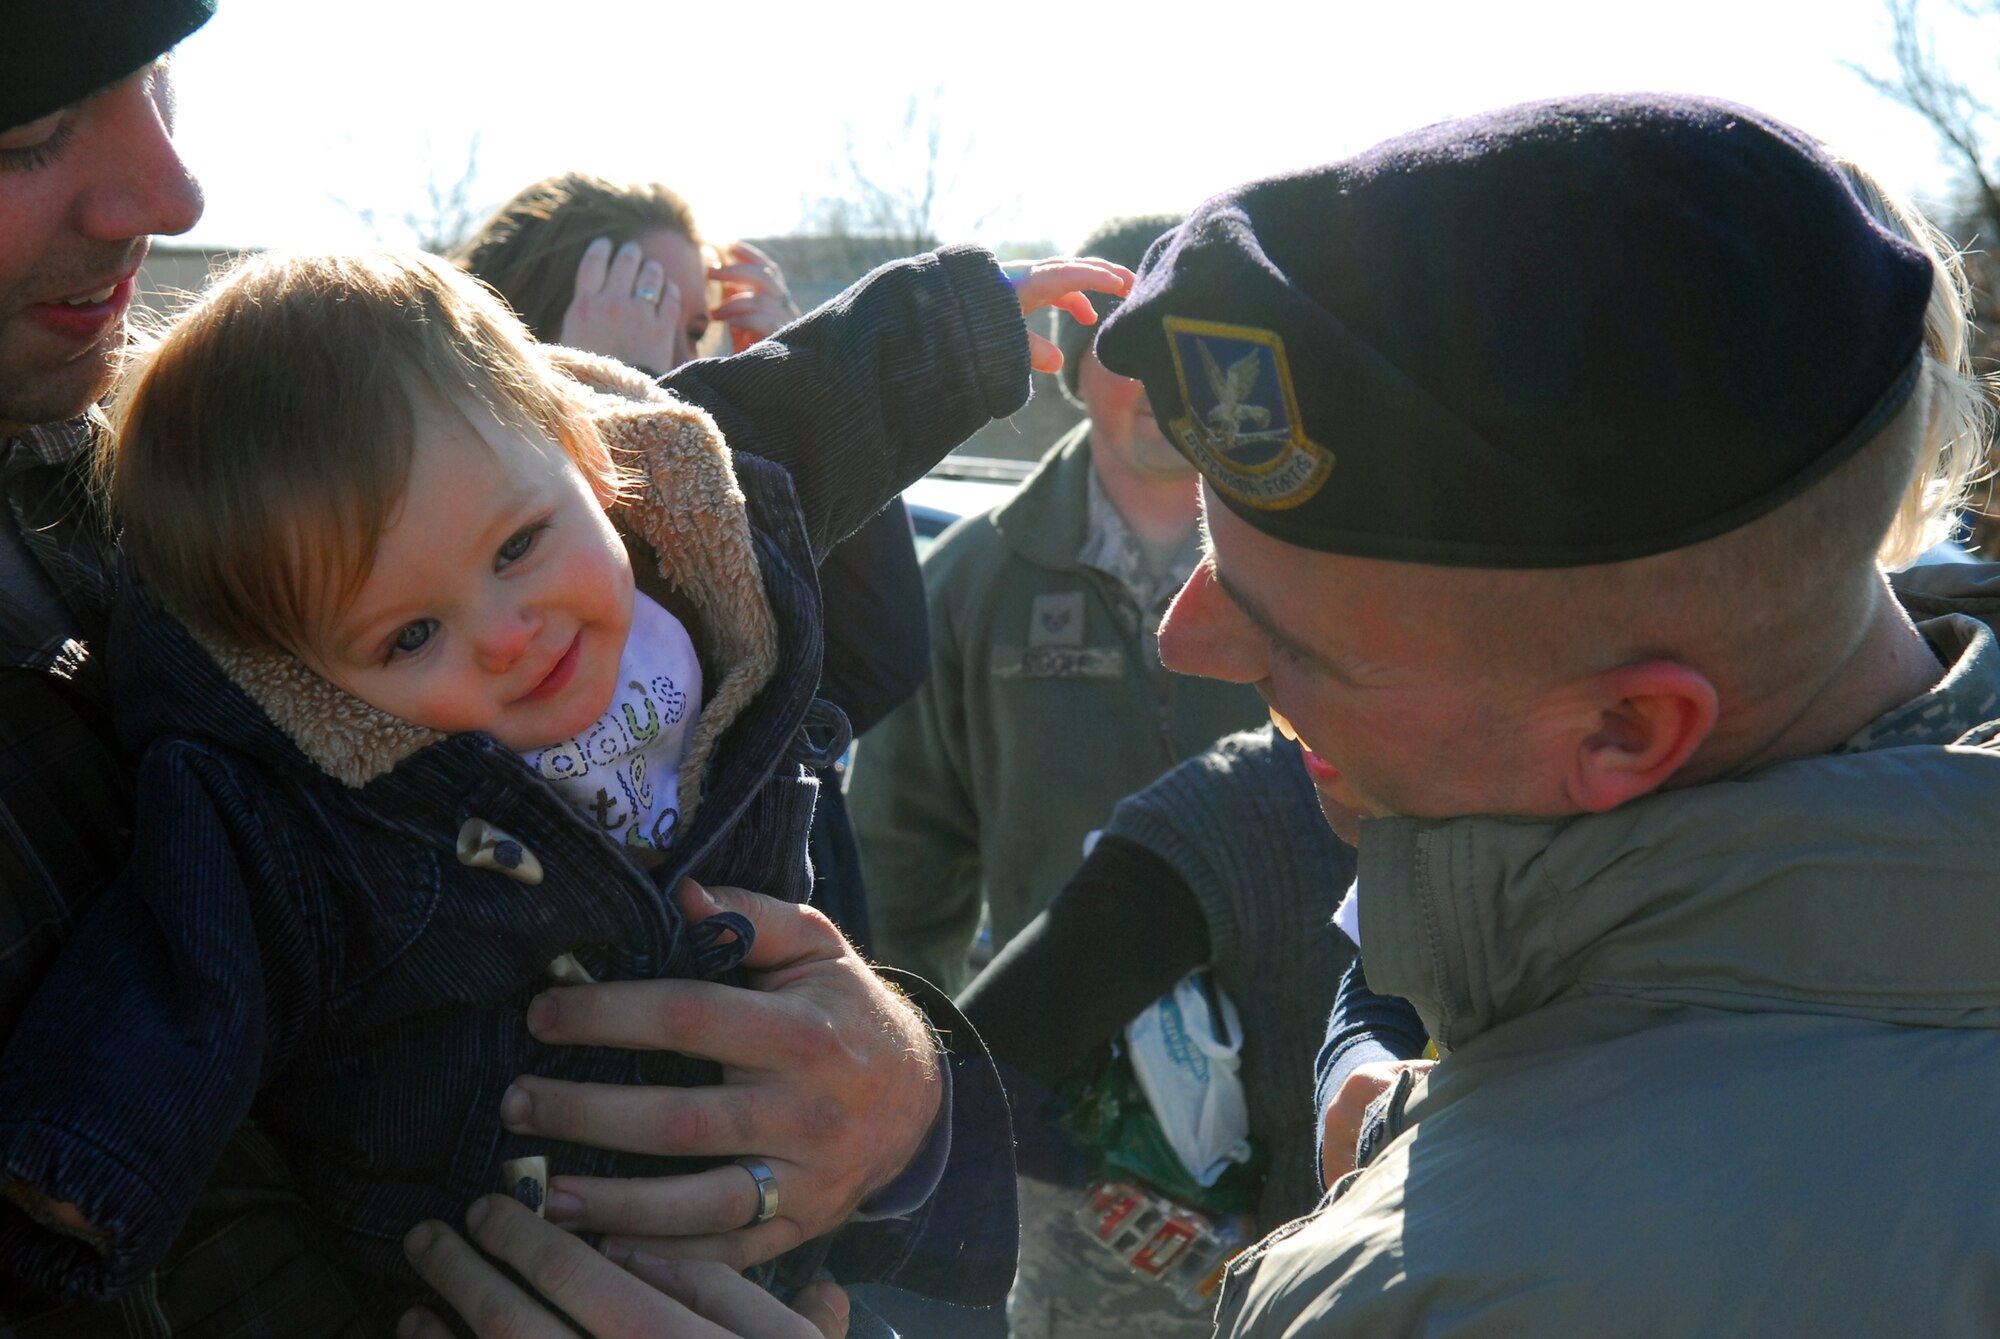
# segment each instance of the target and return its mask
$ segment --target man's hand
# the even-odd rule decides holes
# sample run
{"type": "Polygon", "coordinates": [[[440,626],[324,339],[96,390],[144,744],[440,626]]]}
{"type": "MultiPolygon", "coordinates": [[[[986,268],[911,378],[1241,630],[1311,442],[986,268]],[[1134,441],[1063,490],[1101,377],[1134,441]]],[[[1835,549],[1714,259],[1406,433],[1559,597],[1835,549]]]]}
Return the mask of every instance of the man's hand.
{"type": "Polygon", "coordinates": [[[1432,1060],[1384,1061],[1358,1066],[1345,1080],[1323,1116],[1321,1163],[1323,1187],[1330,1187],[1341,1177],[1354,1170],[1356,1151],[1363,1119],[1375,1098],[1392,1088],[1398,1074],[1407,1069],[1425,1073],[1437,1063],[1432,1060]]]}
{"type": "MultiPolygon", "coordinates": [[[[537,1295],[525,1292],[443,1222],[422,1222],[404,1238],[405,1253],[424,1280],[479,1334],[506,1335],[518,1339],[573,1339],[577,1332],[541,1303],[543,1298],[599,1339],[843,1339],[848,1329],[848,1300],[835,1284],[815,1284],[801,1291],[790,1308],[723,1266],[710,1261],[665,1261],[626,1253],[611,1260],[503,1195],[477,1200],[467,1212],[467,1228],[479,1248],[512,1267],[537,1295]]],[[[448,1339],[452,1331],[433,1313],[419,1309],[406,1314],[397,1328],[398,1339],[448,1339]]]]}
{"type": "MultiPolygon", "coordinates": [[[[1100,259],[1056,258],[1030,262],[1010,263],[1002,268],[1015,290],[1024,317],[1047,306],[1059,308],[1084,325],[1095,324],[1097,317],[1085,291],[1096,291],[1122,297],[1129,293],[1136,276],[1124,266],[1100,259]]],[[[1064,360],[1056,344],[1031,330],[1028,334],[1031,366],[1036,372],[1053,373],[1060,369],[1064,360]]]]}
{"type": "Polygon", "coordinates": [[[749,916],[757,932],[747,963],[755,990],[695,981],[618,982],[550,990],[530,1006],[530,1030],[545,1043],[671,1050],[718,1061],[725,1067],[721,1086],[686,1088],[580,1084],[524,1075],[503,1098],[502,1120],[510,1131],[650,1155],[755,1155],[775,1173],[779,1202],[776,1216],[749,1227],[759,1202],[754,1178],[737,1165],[658,1179],[551,1178],[548,1217],[573,1229],[603,1232],[653,1256],[718,1260],[740,1270],[843,1223],[869,1194],[888,1184],[918,1153],[938,1113],[942,1092],[935,1043],[921,1014],[869,970],[828,919],[816,911],[735,888],[704,889],[686,880],[677,894],[691,921],[725,908],[749,916]]]}

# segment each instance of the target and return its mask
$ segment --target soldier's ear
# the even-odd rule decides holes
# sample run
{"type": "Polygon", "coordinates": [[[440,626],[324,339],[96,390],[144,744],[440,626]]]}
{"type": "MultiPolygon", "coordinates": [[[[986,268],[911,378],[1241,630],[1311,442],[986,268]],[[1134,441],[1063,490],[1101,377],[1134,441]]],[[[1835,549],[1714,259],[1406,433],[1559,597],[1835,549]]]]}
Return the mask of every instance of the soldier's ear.
{"type": "Polygon", "coordinates": [[[1568,799],[1581,812],[1603,812],[1662,787],[1686,762],[1713,729],[1718,712],[1717,690],[1705,674],[1678,661],[1658,660],[1618,667],[1590,680],[1586,690],[1595,703],[1594,717],[1575,743],[1567,778],[1568,799]]]}

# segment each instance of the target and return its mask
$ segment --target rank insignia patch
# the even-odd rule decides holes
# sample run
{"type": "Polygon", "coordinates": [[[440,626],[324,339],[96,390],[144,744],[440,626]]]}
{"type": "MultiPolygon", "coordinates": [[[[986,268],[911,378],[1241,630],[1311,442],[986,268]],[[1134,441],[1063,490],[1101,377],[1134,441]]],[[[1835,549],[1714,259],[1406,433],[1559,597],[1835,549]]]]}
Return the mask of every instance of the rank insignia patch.
{"type": "Polygon", "coordinates": [[[1277,510],[1298,506],[1313,497],[1330,477],[1335,461],[1331,452],[1304,437],[1283,344],[1274,331],[1166,316],[1164,321],[1183,404],[1191,411],[1168,425],[1172,438],[1214,485],[1238,501],[1260,509],[1277,510]]]}
{"type": "Polygon", "coordinates": [[[1084,592],[1078,591],[1036,594],[1032,602],[1027,644],[1031,647],[1080,646],[1084,644],[1085,602],[1084,592]]]}

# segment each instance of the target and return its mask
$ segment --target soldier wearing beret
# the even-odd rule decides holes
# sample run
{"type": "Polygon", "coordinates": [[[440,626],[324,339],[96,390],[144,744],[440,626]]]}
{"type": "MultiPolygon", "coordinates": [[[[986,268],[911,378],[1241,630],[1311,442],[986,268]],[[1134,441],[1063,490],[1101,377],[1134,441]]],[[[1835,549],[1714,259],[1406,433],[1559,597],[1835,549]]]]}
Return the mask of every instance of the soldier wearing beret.
{"type": "Polygon", "coordinates": [[[1330,167],[1258,182],[1211,200],[1151,251],[1134,294],[1098,336],[1100,358],[1145,382],[1161,424],[1202,471],[1210,549],[1161,628],[1163,658],[1176,669],[1254,685],[1304,747],[1329,820],[1359,845],[1358,929],[1372,987],[1412,1001],[1443,1059],[1383,1095],[1380,1133],[1320,1208],[1243,1256],[1223,1287],[1223,1334],[1992,1333],[2000,1326],[2000,1203],[1974,1175],[2000,1132],[2000,938],[1989,831],[2000,793],[2000,585],[1978,566],[1931,568],[1892,589],[1877,561],[1885,533],[1943,500],[1935,462],[1944,437],[1981,417],[1949,332],[1925,326],[1941,280],[1929,256],[1881,226],[1815,141],[1750,109],[1688,97],[1596,97],[1535,104],[1429,128],[1330,167]]]}

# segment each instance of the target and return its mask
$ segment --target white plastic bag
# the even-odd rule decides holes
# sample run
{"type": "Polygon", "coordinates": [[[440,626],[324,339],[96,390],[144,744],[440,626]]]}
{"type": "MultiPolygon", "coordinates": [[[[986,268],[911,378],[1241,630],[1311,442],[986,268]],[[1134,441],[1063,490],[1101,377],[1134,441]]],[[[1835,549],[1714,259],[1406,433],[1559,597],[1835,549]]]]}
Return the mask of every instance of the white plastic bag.
{"type": "Polygon", "coordinates": [[[1199,1185],[1212,1186],[1230,1163],[1247,1162],[1251,1156],[1247,1102],[1239,1074],[1242,1037],[1238,1012],[1204,967],[1191,973],[1129,1024],[1125,1035],[1134,1074],[1173,1149],[1199,1185]]]}

